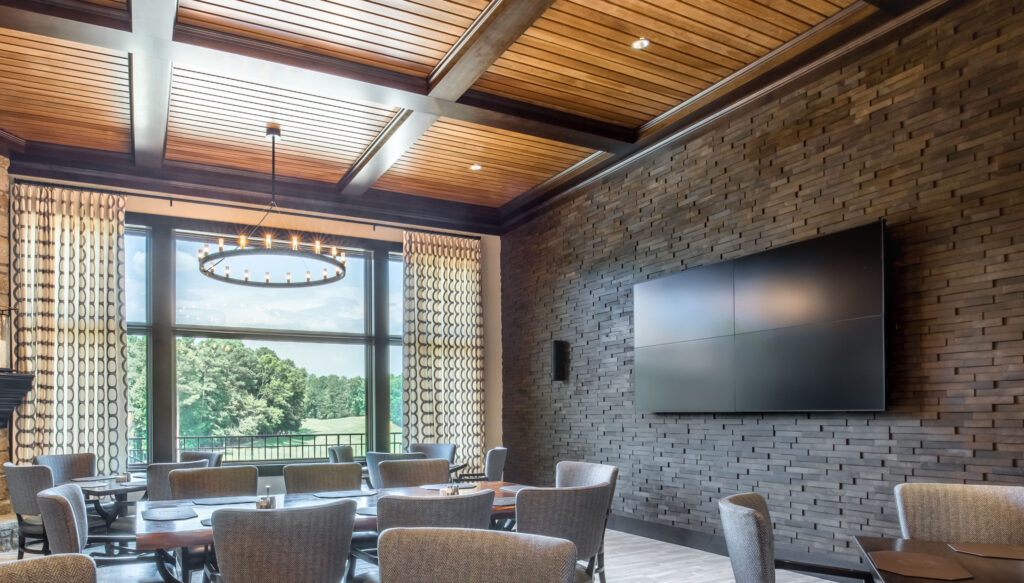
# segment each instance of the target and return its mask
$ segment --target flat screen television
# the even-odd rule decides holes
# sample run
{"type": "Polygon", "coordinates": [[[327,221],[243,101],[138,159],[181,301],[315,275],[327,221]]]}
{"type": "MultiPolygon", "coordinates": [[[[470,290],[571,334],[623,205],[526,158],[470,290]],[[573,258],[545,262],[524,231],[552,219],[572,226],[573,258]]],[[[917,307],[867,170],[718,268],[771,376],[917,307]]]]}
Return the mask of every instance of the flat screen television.
{"type": "Polygon", "coordinates": [[[886,403],[886,347],[884,221],[643,282],[634,286],[635,352],[635,406],[638,412],[766,412],[883,411],[886,403]]]}

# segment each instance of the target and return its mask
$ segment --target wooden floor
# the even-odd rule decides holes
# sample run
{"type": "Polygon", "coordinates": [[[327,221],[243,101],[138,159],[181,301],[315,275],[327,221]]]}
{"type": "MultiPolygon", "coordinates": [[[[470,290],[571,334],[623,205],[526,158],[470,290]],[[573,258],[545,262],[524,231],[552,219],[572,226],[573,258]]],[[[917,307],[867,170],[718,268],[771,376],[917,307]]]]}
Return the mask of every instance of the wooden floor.
{"type": "MultiPolygon", "coordinates": [[[[708,583],[734,583],[728,558],[718,555],[615,531],[608,531],[606,538],[606,548],[609,583],[646,583],[663,582],[708,583]]],[[[145,564],[125,567],[105,567],[99,570],[99,583],[162,583],[154,568],[145,564]]],[[[812,583],[823,580],[812,577],[779,570],[777,583],[812,583]]],[[[0,554],[0,561],[14,559],[14,554],[0,554]]],[[[358,569],[361,573],[369,567],[361,562],[358,569]]],[[[199,583],[200,579],[197,575],[193,583],[199,583]]]]}

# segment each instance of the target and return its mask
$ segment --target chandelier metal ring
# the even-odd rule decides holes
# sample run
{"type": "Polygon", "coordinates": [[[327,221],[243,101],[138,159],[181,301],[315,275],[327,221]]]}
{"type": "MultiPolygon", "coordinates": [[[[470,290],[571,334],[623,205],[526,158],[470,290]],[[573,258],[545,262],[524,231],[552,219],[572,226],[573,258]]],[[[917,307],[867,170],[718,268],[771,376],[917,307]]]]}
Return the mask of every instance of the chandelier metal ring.
{"type": "Polygon", "coordinates": [[[344,279],[346,275],[346,262],[344,258],[333,257],[329,255],[313,253],[309,251],[285,249],[270,249],[254,247],[214,252],[199,258],[199,267],[201,272],[208,277],[216,280],[234,284],[268,288],[286,288],[309,287],[328,284],[344,279]],[[294,257],[319,261],[332,267],[334,271],[333,275],[325,269],[326,277],[313,278],[311,272],[307,271],[308,279],[284,282],[269,281],[269,279],[233,278],[226,274],[217,273],[214,268],[220,262],[227,259],[244,256],[265,256],[272,255],[294,257]]]}

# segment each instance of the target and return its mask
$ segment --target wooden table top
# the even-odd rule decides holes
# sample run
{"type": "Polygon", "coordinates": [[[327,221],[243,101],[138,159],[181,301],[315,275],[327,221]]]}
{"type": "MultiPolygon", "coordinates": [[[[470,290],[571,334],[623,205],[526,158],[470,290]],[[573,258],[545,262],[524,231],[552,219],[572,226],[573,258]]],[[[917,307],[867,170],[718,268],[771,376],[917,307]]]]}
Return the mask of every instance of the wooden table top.
{"type": "MultiPolygon", "coordinates": [[[[137,504],[136,519],[137,549],[142,550],[169,549],[181,547],[213,544],[212,529],[201,524],[201,520],[209,518],[215,510],[226,508],[252,508],[255,504],[234,504],[219,506],[196,505],[191,500],[141,501],[137,504]],[[198,516],[190,519],[171,521],[147,521],[142,518],[142,513],[148,509],[192,507],[198,516]]],[[[375,506],[377,497],[381,495],[425,496],[440,496],[439,491],[410,487],[403,488],[379,489],[378,494],[348,498],[320,498],[311,493],[275,495],[277,508],[292,508],[322,505],[345,499],[355,500],[359,507],[375,506]]],[[[503,486],[517,485],[511,482],[479,482],[479,487],[464,492],[473,493],[486,489],[496,490],[496,497],[510,497],[515,495],[499,491],[503,486]]],[[[354,531],[372,531],[376,529],[376,517],[356,514],[354,531]]],[[[493,507],[491,515],[495,518],[512,518],[515,514],[515,505],[493,507]]]]}
{"type": "Polygon", "coordinates": [[[1024,581],[1024,561],[1017,560],[983,557],[954,551],[945,543],[900,539],[865,537],[856,537],[856,541],[868,562],[877,581],[884,583],[934,583],[938,580],[905,576],[877,569],[868,554],[875,551],[897,551],[921,553],[943,557],[954,560],[971,574],[974,578],[963,580],[969,583],[1006,583],[1024,581]]]}

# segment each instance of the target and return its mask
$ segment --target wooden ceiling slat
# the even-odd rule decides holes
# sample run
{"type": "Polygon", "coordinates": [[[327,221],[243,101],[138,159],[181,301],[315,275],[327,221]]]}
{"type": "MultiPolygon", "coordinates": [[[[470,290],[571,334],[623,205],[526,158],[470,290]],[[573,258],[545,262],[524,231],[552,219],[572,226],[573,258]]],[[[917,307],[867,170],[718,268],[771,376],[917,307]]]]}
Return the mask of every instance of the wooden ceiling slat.
{"type": "Polygon", "coordinates": [[[124,59],[108,55],[95,53],[85,56],[77,53],[55,52],[53,46],[41,43],[34,43],[0,35],[0,50],[13,54],[23,55],[26,59],[31,58],[62,62],[68,64],[79,64],[99,69],[103,69],[113,71],[128,70],[124,59]]]}
{"type": "Polygon", "coordinates": [[[425,77],[459,38],[487,4],[487,0],[439,0],[427,3],[369,2],[355,0],[325,2],[321,0],[296,0],[286,3],[267,0],[180,0],[178,8],[178,22],[200,28],[223,31],[274,44],[283,45],[385,68],[393,71],[425,77]]]}
{"type": "MultiPolygon", "coordinates": [[[[290,140],[299,143],[282,150],[310,156],[329,158],[348,159],[359,154],[362,150],[362,145],[366,140],[345,139],[334,136],[329,136],[303,134],[290,136],[290,140]]],[[[214,143],[227,147],[233,145],[238,139],[238,135],[246,135],[236,128],[226,128],[222,126],[203,124],[201,120],[197,122],[185,122],[176,117],[169,120],[168,129],[173,129],[176,134],[187,135],[190,140],[199,140],[209,143],[214,143]]],[[[254,119],[254,123],[249,125],[250,128],[257,123],[254,119]]]]}
{"type": "Polygon", "coordinates": [[[793,0],[756,0],[752,2],[749,0],[723,0],[728,2],[743,5],[750,4],[764,7],[787,15],[801,22],[807,26],[813,26],[821,22],[825,18],[822,14],[808,9],[797,2],[793,0]]]}
{"type": "Polygon", "coordinates": [[[832,14],[839,8],[845,7],[852,3],[852,0],[833,3],[826,0],[793,0],[806,8],[826,17],[832,14]]]}
{"type": "Polygon", "coordinates": [[[840,7],[818,1],[813,5],[823,13],[807,8],[805,4],[792,5],[795,14],[789,14],[766,0],[651,0],[641,3],[630,0],[559,0],[480,77],[473,89],[628,127],[640,127],[806,31],[826,17],[837,13],[840,7]],[[641,35],[651,41],[649,49],[634,51],[629,44],[641,35]]]}
{"type": "Polygon", "coordinates": [[[522,190],[542,182],[592,154],[592,150],[453,120],[441,118],[375,183],[374,188],[498,207],[522,190]],[[469,165],[479,163],[484,167],[479,171],[469,170],[469,165]]]}

